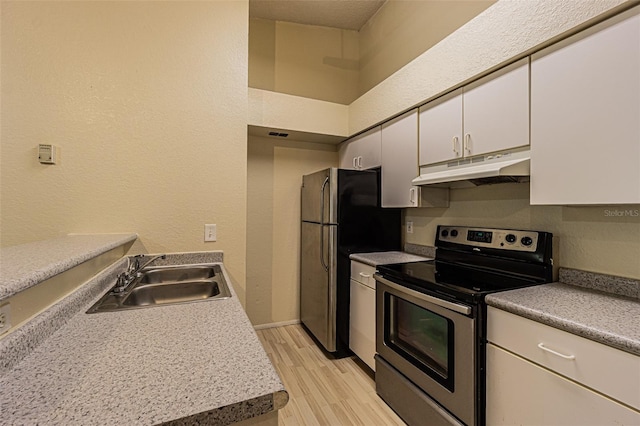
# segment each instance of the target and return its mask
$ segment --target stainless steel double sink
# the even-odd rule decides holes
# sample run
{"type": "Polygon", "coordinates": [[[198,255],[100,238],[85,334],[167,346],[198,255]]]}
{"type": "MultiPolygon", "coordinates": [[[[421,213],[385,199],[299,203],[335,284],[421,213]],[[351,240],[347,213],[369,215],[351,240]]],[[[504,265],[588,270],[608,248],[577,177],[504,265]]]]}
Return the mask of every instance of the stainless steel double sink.
{"type": "Polygon", "coordinates": [[[220,266],[216,264],[206,264],[202,265],[187,265],[148,267],[141,270],[124,292],[117,292],[111,289],[86,312],[88,313],[107,312],[203,301],[225,299],[231,297],[231,295],[220,266]]]}

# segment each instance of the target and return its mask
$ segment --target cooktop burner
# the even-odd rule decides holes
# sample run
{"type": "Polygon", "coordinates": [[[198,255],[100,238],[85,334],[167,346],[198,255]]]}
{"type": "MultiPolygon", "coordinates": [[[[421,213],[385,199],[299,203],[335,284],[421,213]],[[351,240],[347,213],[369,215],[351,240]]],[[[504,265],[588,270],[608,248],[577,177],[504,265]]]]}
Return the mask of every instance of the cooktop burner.
{"type": "Polygon", "coordinates": [[[452,299],[473,302],[483,301],[485,294],[535,285],[552,281],[553,263],[551,256],[552,235],[546,232],[443,226],[439,226],[436,241],[436,260],[378,266],[378,274],[420,292],[435,293],[452,299]]]}
{"type": "Polygon", "coordinates": [[[471,269],[454,265],[450,265],[435,261],[416,262],[378,266],[378,271],[382,276],[396,281],[400,280],[409,287],[422,292],[433,292],[442,295],[448,295],[457,300],[465,300],[471,302],[481,301],[485,295],[493,292],[514,289],[544,283],[544,280],[533,280],[522,277],[506,275],[497,273],[471,269]]]}

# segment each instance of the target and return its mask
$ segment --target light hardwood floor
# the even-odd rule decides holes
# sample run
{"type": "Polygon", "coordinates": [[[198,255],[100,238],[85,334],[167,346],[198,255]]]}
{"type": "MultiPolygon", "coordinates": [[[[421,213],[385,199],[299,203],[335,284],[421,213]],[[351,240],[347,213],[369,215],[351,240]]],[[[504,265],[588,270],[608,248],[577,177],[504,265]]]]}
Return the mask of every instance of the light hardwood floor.
{"type": "Polygon", "coordinates": [[[362,425],[366,426],[379,425],[406,425],[385,403],[375,392],[375,383],[368,368],[354,357],[338,359],[328,359],[299,324],[281,327],[258,330],[257,333],[267,353],[280,376],[289,394],[289,402],[279,413],[279,425],[329,425],[333,426],[362,425]]]}

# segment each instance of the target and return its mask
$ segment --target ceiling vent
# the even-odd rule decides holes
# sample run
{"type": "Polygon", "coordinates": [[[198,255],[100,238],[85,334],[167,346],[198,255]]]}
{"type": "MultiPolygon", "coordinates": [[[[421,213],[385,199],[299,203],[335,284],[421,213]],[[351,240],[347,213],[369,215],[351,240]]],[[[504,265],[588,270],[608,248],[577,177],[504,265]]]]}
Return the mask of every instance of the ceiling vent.
{"type": "Polygon", "coordinates": [[[289,134],[288,133],[270,132],[269,131],[269,136],[272,136],[285,138],[289,136],[289,134]]]}

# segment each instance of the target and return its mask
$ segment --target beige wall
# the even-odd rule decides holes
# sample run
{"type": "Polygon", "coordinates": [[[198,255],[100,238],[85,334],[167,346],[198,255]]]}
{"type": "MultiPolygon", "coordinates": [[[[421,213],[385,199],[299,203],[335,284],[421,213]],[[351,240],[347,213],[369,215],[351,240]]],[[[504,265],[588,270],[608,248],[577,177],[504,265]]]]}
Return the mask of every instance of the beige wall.
{"type": "Polygon", "coordinates": [[[276,21],[257,19],[251,19],[249,29],[249,87],[273,91],[343,104],[348,104],[357,97],[358,71],[358,33],[354,31],[276,21]]]}
{"type": "Polygon", "coordinates": [[[73,233],[138,232],[142,249],[150,252],[224,250],[228,270],[239,285],[240,298],[244,299],[246,244],[246,165],[248,1],[182,2],[45,2],[2,2],[1,121],[1,244],[7,246],[73,233]],[[60,146],[60,162],[56,165],[42,165],[37,162],[36,147],[40,142],[60,146]],[[203,224],[218,224],[218,242],[203,243],[203,224]]]}
{"type": "Polygon", "coordinates": [[[491,5],[495,1],[477,0],[447,1],[433,0],[409,1],[403,0],[389,0],[359,32],[332,28],[252,18],[249,25],[249,87],[278,92],[347,105],[491,5]]]}
{"type": "Polygon", "coordinates": [[[358,96],[363,94],[456,30],[494,3],[496,1],[471,0],[443,1],[439,0],[389,0],[382,7],[363,27],[359,33],[359,69],[358,96]]]}
{"type": "Polygon", "coordinates": [[[334,145],[316,144],[256,137],[250,136],[248,150],[247,275],[247,312],[254,325],[268,324],[295,321],[299,320],[299,286],[300,188],[302,175],[337,165],[337,153],[334,145]]]}
{"type": "MultiPolygon", "coordinates": [[[[623,0],[586,0],[582,2],[559,2],[552,0],[533,0],[526,2],[498,2],[474,19],[349,105],[349,134],[353,134],[426,100],[541,43],[619,7],[623,0]]],[[[637,219],[606,216],[604,210],[623,207],[585,207],[529,206],[528,184],[481,187],[452,191],[450,209],[406,209],[405,219],[413,221],[415,233],[405,237],[408,242],[433,246],[437,224],[452,224],[539,229],[553,232],[559,244],[557,256],[558,265],[603,273],[640,278],[637,260],[640,256],[640,226],[637,219]]],[[[269,299],[284,292],[277,289],[296,289],[294,280],[281,282],[273,277],[293,277],[298,271],[297,261],[282,264],[282,275],[274,268],[276,248],[281,249],[274,240],[276,226],[268,227],[275,217],[273,209],[253,208],[249,199],[249,250],[254,250],[253,257],[248,253],[249,311],[251,319],[257,324],[289,320],[275,315],[276,303],[283,303],[282,312],[293,312],[297,304],[297,296],[278,300],[269,299]],[[263,237],[251,228],[252,222],[261,212],[262,226],[263,237]],[[259,243],[265,250],[260,252],[259,243]]],[[[251,158],[259,147],[250,143],[249,171],[257,165],[251,158]]],[[[264,164],[267,177],[275,173],[276,161],[264,164]]],[[[286,113],[268,123],[276,128],[286,121],[286,113]]],[[[270,147],[261,146],[266,159],[273,155],[270,147]]],[[[297,222],[290,224],[289,232],[298,233],[297,222]]],[[[249,177],[250,193],[255,180],[249,177]]],[[[278,111],[288,111],[287,106],[279,106],[278,111]]]]}
{"type": "MultiPolygon", "coordinates": [[[[151,252],[223,249],[229,272],[247,294],[247,311],[255,324],[297,320],[299,179],[302,174],[338,164],[334,146],[289,144],[268,139],[251,140],[247,157],[247,105],[248,7],[246,1],[186,2],[50,2],[2,2],[2,20],[0,186],[0,241],[3,246],[44,239],[72,232],[138,232],[142,249],[151,252]],[[53,166],[40,165],[35,158],[37,143],[52,143],[61,147],[60,164],[53,166]],[[203,223],[218,223],[218,242],[203,243],[203,223]]],[[[452,34],[451,42],[435,46],[406,72],[396,73],[349,107],[350,134],[359,131],[506,59],[543,40],[617,6],[622,0],[574,2],[499,2],[487,10],[482,19],[452,34]],[[519,31],[499,31],[516,17],[515,26],[529,25],[521,41],[519,31]],[[460,67],[458,49],[477,52],[460,67]],[[492,36],[502,39],[498,52],[490,54],[492,36]]],[[[635,218],[604,217],[604,207],[530,207],[525,189],[506,186],[453,191],[451,209],[412,209],[405,214],[417,230],[407,241],[431,245],[436,223],[466,223],[487,226],[531,227],[553,231],[561,242],[559,262],[564,266],[639,278],[637,265],[640,226],[635,218]]],[[[347,64],[335,46],[343,42],[334,36],[333,49],[316,56],[330,58],[329,64],[347,64]]],[[[276,65],[261,78],[276,89],[276,65]]],[[[305,87],[314,87],[314,75],[304,77],[305,87]]]]}
{"type": "MultiPolygon", "coordinates": [[[[351,104],[349,122],[351,134],[384,120],[403,110],[420,103],[513,58],[523,54],[583,24],[628,6],[629,2],[621,0],[587,0],[580,2],[559,2],[551,0],[532,0],[527,2],[497,2],[482,13],[351,104]]],[[[435,238],[435,229],[438,224],[464,224],[486,226],[541,229],[553,232],[559,243],[556,262],[561,266],[640,279],[640,218],[631,216],[617,216],[606,213],[612,211],[637,210],[639,206],[605,206],[595,207],[529,206],[529,185],[499,185],[452,191],[450,208],[446,209],[406,209],[405,220],[414,221],[415,234],[405,235],[408,242],[432,245],[435,238]]]]}
{"type": "Polygon", "coordinates": [[[498,1],[467,23],[360,97],[349,105],[349,134],[353,135],[413,107],[424,103],[462,84],[527,54],[557,38],[595,20],[604,18],[628,6],[633,1],[621,0],[584,0],[580,1],[528,0],[524,1],[498,1]]]}
{"type": "Polygon", "coordinates": [[[340,104],[298,96],[284,94],[276,92],[253,88],[248,88],[248,102],[249,108],[248,125],[273,129],[281,128],[290,131],[302,131],[316,134],[320,137],[327,135],[333,135],[344,138],[348,135],[348,106],[340,104]]]}
{"type": "Polygon", "coordinates": [[[407,243],[434,245],[436,225],[462,225],[551,231],[559,244],[553,258],[558,266],[640,279],[640,217],[633,215],[640,206],[599,206],[595,207],[529,206],[529,184],[503,184],[452,190],[450,194],[450,207],[446,209],[405,209],[405,221],[414,221],[414,233],[405,235],[407,243]],[[625,215],[624,210],[631,210],[630,215],[625,215]],[[616,216],[615,211],[621,212],[622,216],[616,216]]]}

